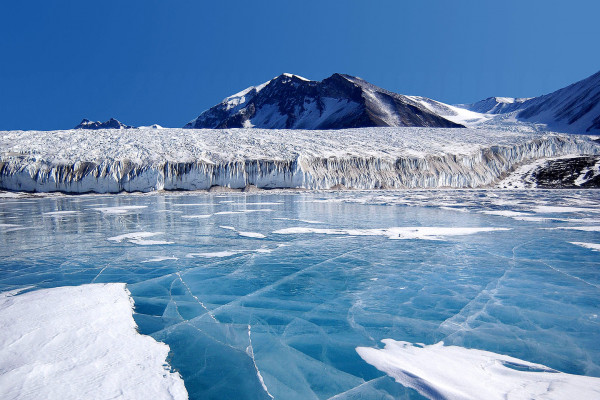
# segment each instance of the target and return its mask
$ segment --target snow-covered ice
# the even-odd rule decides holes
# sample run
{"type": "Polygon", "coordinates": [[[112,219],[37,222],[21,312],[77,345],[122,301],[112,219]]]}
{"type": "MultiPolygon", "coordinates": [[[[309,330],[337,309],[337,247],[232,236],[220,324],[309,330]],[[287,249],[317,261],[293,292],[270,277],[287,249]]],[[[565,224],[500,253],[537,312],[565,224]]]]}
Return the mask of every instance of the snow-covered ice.
{"type": "Polygon", "coordinates": [[[542,365],[491,352],[452,346],[444,346],[443,342],[426,346],[388,339],[383,341],[385,349],[361,347],[356,350],[363,359],[399,382],[414,389],[426,397],[433,399],[441,398],[451,400],[470,400],[485,399],[489,400],[548,399],[589,399],[600,398],[600,378],[596,378],[562,373],[542,365]]]}
{"type": "Polygon", "coordinates": [[[476,234],[482,232],[488,232],[506,230],[510,228],[476,227],[478,228],[468,227],[396,227],[376,229],[333,229],[305,227],[291,227],[274,231],[273,233],[282,235],[314,233],[318,234],[360,236],[385,236],[391,239],[412,239],[435,240],[440,240],[446,237],[476,234]]]}
{"type": "Polygon", "coordinates": [[[600,243],[594,243],[576,242],[569,242],[575,245],[590,249],[595,251],[599,251],[600,253],[600,243]]]}
{"type": "Polygon", "coordinates": [[[146,239],[152,237],[165,234],[162,232],[134,232],[107,238],[107,240],[119,243],[125,240],[131,243],[141,245],[162,245],[173,244],[173,242],[161,240],[146,239]]]}
{"type": "Polygon", "coordinates": [[[132,314],[132,302],[123,283],[108,283],[45,289],[19,294],[15,291],[0,293],[0,398],[5,399],[97,399],[120,398],[145,400],[150,399],[187,399],[187,393],[179,373],[169,371],[166,361],[169,350],[168,345],[156,341],[150,337],[138,334],[132,314]]]}

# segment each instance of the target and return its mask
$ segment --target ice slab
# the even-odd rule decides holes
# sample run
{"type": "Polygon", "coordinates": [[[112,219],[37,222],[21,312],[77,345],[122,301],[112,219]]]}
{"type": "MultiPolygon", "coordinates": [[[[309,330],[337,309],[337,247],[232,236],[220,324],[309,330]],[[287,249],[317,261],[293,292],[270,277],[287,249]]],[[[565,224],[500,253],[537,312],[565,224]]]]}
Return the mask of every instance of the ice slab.
{"type": "Polygon", "coordinates": [[[153,263],[165,261],[169,261],[173,260],[174,261],[178,260],[178,258],[173,256],[160,256],[162,257],[157,257],[147,260],[141,262],[144,263],[153,263]]]}
{"type": "Polygon", "coordinates": [[[187,392],[179,374],[168,370],[165,360],[169,352],[169,346],[137,333],[132,314],[132,302],[124,283],[94,284],[40,290],[17,295],[13,292],[0,293],[0,324],[2,331],[0,338],[0,399],[97,399],[120,398],[147,400],[152,399],[187,399],[187,392]]]}
{"type": "Polygon", "coordinates": [[[596,251],[600,251],[600,244],[595,243],[577,242],[569,242],[572,244],[586,248],[596,251]]]}
{"type": "Polygon", "coordinates": [[[482,227],[397,227],[377,229],[335,229],[302,227],[292,227],[277,230],[272,233],[277,234],[285,235],[298,234],[306,234],[310,233],[317,234],[358,236],[386,236],[390,239],[408,239],[439,240],[451,236],[456,236],[469,235],[484,232],[501,231],[510,230],[510,228],[482,227]]]}
{"type": "Polygon", "coordinates": [[[146,239],[146,238],[164,234],[164,232],[136,232],[130,233],[107,238],[108,241],[112,241],[118,243],[126,240],[131,243],[139,245],[165,245],[172,244],[175,242],[160,240],[156,240],[146,239]]]}
{"type": "Polygon", "coordinates": [[[574,230],[592,232],[600,232],[600,226],[565,226],[563,227],[549,228],[545,228],[543,229],[555,230],[559,229],[564,230],[574,230]]]}
{"type": "Polygon", "coordinates": [[[147,208],[147,206],[117,206],[113,207],[105,207],[95,208],[95,210],[99,211],[105,214],[127,214],[133,212],[138,211],[142,209],[147,208]]]}
{"type": "Polygon", "coordinates": [[[600,378],[568,374],[556,371],[543,365],[532,363],[508,356],[491,352],[454,346],[444,346],[442,342],[429,346],[415,345],[407,342],[384,339],[385,349],[358,347],[357,352],[365,361],[393,378],[398,382],[416,390],[421,394],[431,399],[467,400],[472,399],[502,400],[511,399],[591,399],[600,398],[600,378]]]}

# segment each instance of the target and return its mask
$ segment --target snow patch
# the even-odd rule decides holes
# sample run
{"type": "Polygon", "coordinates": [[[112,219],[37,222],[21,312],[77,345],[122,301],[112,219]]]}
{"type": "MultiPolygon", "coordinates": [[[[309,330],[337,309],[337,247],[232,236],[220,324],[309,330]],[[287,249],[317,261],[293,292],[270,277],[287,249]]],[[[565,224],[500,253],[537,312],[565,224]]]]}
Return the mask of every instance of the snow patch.
{"type": "Polygon", "coordinates": [[[315,234],[362,236],[386,236],[390,239],[411,239],[434,240],[442,240],[447,237],[454,236],[470,235],[482,232],[501,231],[510,230],[510,228],[478,227],[397,227],[378,229],[335,229],[302,227],[292,227],[273,231],[274,234],[290,235],[291,234],[306,234],[310,233],[315,234]]]}
{"type": "Polygon", "coordinates": [[[169,371],[165,361],[169,352],[169,346],[150,337],[138,334],[132,315],[133,302],[123,282],[45,289],[17,295],[13,293],[0,293],[0,324],[2,331],[0,338],[0,399],[98,399],[121,398],[145,400],[150,399],[187,399],[187,392],[178,373],[169,371]]]}
{"type": "Polygon", "coordinates": [[[600,251],[600,244],[595,243],[577,242],[569,242],[572,244],[586,248],[596,251],[600,251]]]}
{"type": "Polygon", "coordinates": [[[107,238],[107,240],[119,243],[125,240],[131,243],[139,245],[164,245],[173,244],[174,242],[165,241],[157,240],[149,240],[144,238],[146,238],[164,234],[164,232],[133,232],[135,233],[130,233],[107,238]]]}
{"type": "Polygon", "coordinates": [[[429,346],[412,344],[407,342],[384,339],[385,349],[359,347],[355,350],[365,361],[393,378],[399,383],[417,390],[420,394],[431,399],[468,400],[486,399],[490,400],[521,399],[585,399],[600,398],[600,378],[562,373],[542,365],[491,352],[454,346],[444,346],[442,342],[429,346]]]}

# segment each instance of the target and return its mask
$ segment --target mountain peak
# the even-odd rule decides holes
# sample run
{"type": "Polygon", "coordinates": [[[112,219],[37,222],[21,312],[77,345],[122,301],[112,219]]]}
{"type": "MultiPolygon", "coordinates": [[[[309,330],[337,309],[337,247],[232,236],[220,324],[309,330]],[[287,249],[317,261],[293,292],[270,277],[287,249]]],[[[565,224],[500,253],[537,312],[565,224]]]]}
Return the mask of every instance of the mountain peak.
{"type": "Polygon", "coordinates": [[[103,122],[97,121],[91,121],[85,118],[84,118],[79,125],[78,125],[73,129],[86,129],[90,130],[107,129],[130,129],[135,127],[126,125],[115,119],[111,118],[107,121],[103,122]]]}
{"type": "Polygon", "coordinates": [[[284,73],[258,86],[252,86],[232,96],[228,97],[187,124],[184,128],[232,128],[251,127],[273,129],[340,129],[357,127],[394,126],[462,127],[405,96],[390,92],[351,75],[336,73],[321,81],[312,81],[297,75],[284,73]]]}
{"type": "MultiPolygon", "coordinates": [[[[510,117],[523,123],[531,123],[549,130],[561,132],[586,134],[600,132],[600,71],[591,76],[548,94],[531,98],[492,97],[470,104],[456,105],[459,107],[482,114],[496,115],[500,118],[504,114],[511,114],[510,117]]],[[[497,117],[491,121],[497,121],[497,117]]]]}

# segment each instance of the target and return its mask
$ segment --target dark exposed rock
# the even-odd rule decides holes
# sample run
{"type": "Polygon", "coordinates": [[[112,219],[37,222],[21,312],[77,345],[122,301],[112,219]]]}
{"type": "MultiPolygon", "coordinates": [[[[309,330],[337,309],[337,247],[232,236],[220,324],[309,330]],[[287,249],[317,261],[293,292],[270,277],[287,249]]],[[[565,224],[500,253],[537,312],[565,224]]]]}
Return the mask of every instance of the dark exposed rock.
{"type": "Polygon", "coordinates": [[[103,122],[95,121],[90,121],[87,119],[83,119],[80,124],[73,129],[87,129],[91,130],[104,129],[131,129],[135,127],[126,125],[115,119],[112,118],[107,121],[103,122]]]}
{"type": "Polygon", "coordinates": [[[532,173],[532,176],[535,180],[538,187],[545,188],[600,188],[600,156],[586,156],[580,157],[567,158],[549,161],[532,173]]]}
{"type": "Polygon", "coordinates": [[[370,84],[362,79],[347,75],[335,74],[322,81],[310,81],[295,75],[283,74],[262,85],[250,88],[227,98],[221,103],[202,113],[199,117],[187,124],[184,128],[234,128],[251,127],[273,129],[338,129],[381,126],[442,127],[455,128],[464,126],[448,120],[425,107],[420,103],[408,97],[394,93],[370,84]]]}

